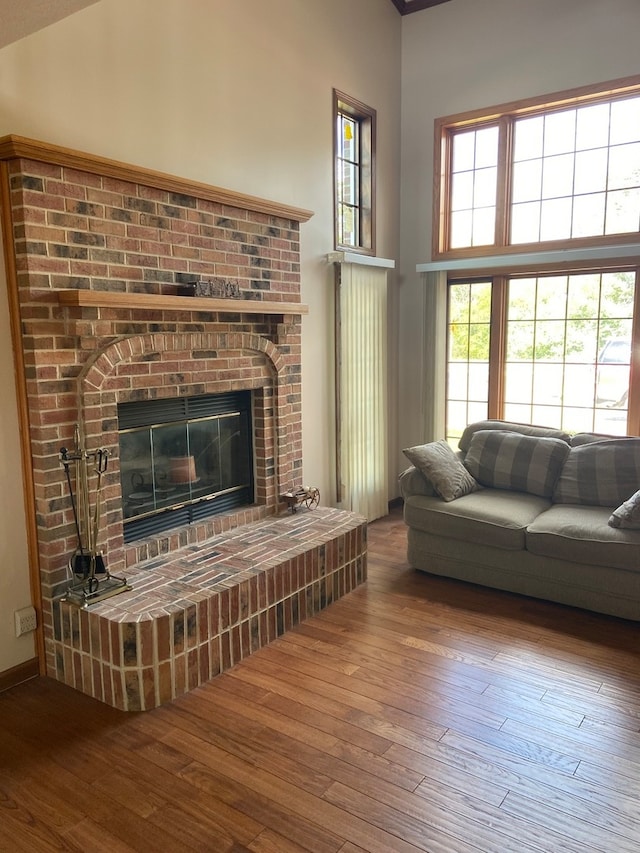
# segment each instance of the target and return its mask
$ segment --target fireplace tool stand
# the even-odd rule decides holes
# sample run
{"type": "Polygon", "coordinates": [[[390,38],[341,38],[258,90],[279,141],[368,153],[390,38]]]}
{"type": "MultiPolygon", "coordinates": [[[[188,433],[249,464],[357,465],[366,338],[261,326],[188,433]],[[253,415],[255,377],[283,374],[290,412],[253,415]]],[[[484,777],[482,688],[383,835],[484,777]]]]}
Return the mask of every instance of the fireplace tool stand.
{"type": "Polygon", "coordinates": [[[75,436],[76,451],[70,454],[66,447],[61,448],[59,456],[64,469],[71,502],[77,539],[77,549],[70,559],[67,567],[68,587],[62,600],[81,606],[87,606],[133,588],[124,577],[113,576],[106,567],[102,553],[98,549],[100,527],[102,478],[107,469],[109,452],[103,448],[90,452],[85,449],[79,429],[76,425],[75,436]],[[70,470],[72,463],[75,470],[75,495],[70,470]],[[92,508],[90,480],[95,475],[92,508]]]}

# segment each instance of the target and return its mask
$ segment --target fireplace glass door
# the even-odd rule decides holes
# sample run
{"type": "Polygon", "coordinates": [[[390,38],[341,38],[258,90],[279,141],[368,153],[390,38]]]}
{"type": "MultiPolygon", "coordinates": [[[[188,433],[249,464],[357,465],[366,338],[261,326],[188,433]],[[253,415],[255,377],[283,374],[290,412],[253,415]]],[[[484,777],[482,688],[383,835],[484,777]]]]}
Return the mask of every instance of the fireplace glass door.
{"type": "Polygon", "coordinates": [[[253,502],[253,457],[251,427],[251,400],[249,391],[223,395],[208,395],[170,400],[126,403],[119,406],[120,446],[120,469],[126,542],[253,502]]]}

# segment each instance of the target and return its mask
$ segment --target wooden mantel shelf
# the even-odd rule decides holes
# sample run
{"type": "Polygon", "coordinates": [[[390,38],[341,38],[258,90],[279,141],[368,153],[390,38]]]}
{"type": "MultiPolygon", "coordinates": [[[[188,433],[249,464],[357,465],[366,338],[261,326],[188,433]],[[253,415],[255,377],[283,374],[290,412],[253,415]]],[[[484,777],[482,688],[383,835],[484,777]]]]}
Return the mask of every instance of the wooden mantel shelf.
{"type": "Polygon", "coordinates": [[[173,310],[180,309],[190,311],[215,312],[234,314],[238,313],[278,315],[305,315],[310,311],[307,305],[300,303],[255,300],[181,296],[140,293],[127,293],[107,291],[73,290],[61,290],[57,292],[59,305],[78,307],[100,307],[149,310],[173,310]]]}

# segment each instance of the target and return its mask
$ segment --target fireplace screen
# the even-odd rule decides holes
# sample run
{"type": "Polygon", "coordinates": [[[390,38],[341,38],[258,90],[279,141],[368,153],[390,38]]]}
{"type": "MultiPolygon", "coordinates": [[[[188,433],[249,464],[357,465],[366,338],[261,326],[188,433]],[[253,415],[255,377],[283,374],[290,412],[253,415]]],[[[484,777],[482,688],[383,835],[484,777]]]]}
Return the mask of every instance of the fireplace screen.
{"type": "Polygon", "coordinates": [[[120,436],[120,468],[125,536],[127,542],[253,502],[253,460],[250,391],[120,404],[118,411],[120,436]]]}

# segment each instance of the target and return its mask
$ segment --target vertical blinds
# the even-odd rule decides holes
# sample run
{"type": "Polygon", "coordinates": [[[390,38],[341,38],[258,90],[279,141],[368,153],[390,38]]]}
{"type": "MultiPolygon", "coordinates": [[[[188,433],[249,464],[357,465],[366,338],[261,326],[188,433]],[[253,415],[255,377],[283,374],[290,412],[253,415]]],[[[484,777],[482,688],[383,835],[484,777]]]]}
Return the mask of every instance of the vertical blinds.
{"type": "Polygon", "coordinates": [[[369,521],[388,514],[387,332],[387,269],[350,263],[342,263],[338,293],[338,399],[339,471],[343,508],[363,514],[369,521]]]}

